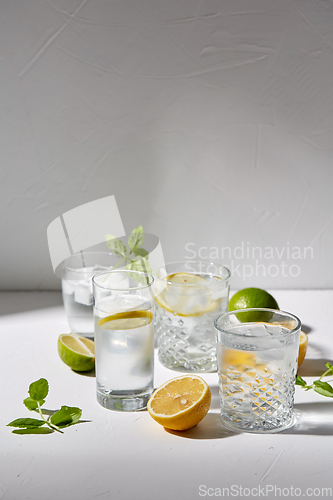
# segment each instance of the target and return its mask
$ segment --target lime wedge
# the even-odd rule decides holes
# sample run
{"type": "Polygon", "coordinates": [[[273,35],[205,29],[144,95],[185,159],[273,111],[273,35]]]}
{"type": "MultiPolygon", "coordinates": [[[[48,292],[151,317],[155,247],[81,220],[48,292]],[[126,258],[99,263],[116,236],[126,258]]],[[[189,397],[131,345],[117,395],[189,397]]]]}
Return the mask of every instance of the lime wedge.
{"type": "Polygon", "coordinates": [[[152,312],[145,310],[140,310],[136,311],[128,311],[115,314],[102,319],[97,323],[102,329],[111,330],[126,330],[133,329],[145,326],[151,323],[153,316],[152,312]]]}
{"type": "Polygon", "coordinates": [[[95,357],[94,342],[91,340],[74,333],[68,334],[61,334],[58,339],[58,353],[63,362],[75,371],[83,372],[92,370],[95,365],[95,357]]]}

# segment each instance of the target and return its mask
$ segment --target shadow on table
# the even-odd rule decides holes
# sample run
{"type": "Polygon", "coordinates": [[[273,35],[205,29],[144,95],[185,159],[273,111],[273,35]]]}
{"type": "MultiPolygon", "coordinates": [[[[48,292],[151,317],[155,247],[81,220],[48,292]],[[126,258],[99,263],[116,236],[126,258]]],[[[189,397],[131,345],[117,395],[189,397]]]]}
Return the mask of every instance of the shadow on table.
{"type": "Polygon", "coordinates": [[[302,324],[302,328],[301,329],[304,333],[308,334],[313,330],[310,326],[302,324]]]}
{"type": "Polygon", "coordinates": [[[63,307],[62,292],[52,291],[19,291],[21,292],[14,291],[0,292],[1,301],[0,299],[0,316],[21,313],[48,308],[59,307],[59,306],[63,307]]]}
{"type": "Polygon", "coordinates": [[[333,406],[332,402],[328,401],[326,402],[306,403],[296,404],[294,405],[295,423],[291,428],[281,432],[281,434],[297,434],[320,435],[333,435],[333,428],[332,424],[333,414],[333,406]]]}
{"type": "Polygon", "coordinates": [[[219,413],[208,413],[200,423],[194,427],[186,431],[176,431],[165,429],[168,433],[176,435],[184,438],[193,439],[220,439],[230,437],[237,434],[227,429],[222,425],[220,415],[219,413]]]}
{"type": "Polygon", "coordinates": [[[324,366],[326,362],[333,364],[333,360],[331,359],[323,358],[320,358],[316,359],[305,359],[302,364],[298,371],[298,374],[302,377],[310,376],[315,377],[320,376],[328,369],[324,366]]]}

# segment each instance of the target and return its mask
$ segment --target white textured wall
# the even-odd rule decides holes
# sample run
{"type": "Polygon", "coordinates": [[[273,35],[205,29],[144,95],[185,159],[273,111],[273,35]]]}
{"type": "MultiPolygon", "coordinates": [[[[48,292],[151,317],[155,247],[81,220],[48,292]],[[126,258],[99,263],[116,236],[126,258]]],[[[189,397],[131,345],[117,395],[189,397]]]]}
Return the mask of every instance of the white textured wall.
{"type": "Polygon", "coordinates": [[[0,194],[1,211],[0,284],[1,289],[42,289],[59,287],[59,281],[52,273],[45,232],[49,223],[62,213],[86,202],[114,194],[127,232],[140,223],[147,231],[160,236],[166,260],[189,258],[202,247],[201,255],[212,254],[234,266],[233,287],[260,286],[267,288],[327,288],[333,286],[332,256],[333,238],[332,223],[333,146],[333,0],[2,0],[0,7],[0,100],[1,173],[0,194]],[[251,254],[253,247],[261,247],[263,258],[247,258],[246,249],[251,254]],[[312,248],[304,255],[291,250],[296,246],[302,253],[304,247],[312,248]],[[230,247],[231,257],[222,254],[221,247],[230,247]],[[242,275],[250,273],[254,273],[244,281],[242,275]]]}

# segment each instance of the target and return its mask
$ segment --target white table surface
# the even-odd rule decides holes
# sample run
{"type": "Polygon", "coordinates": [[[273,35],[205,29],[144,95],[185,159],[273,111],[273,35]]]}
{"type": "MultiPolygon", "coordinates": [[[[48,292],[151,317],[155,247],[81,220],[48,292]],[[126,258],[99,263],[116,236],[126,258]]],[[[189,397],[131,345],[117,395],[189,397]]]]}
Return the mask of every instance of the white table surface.
{"type": "MultiPolygon", "coordinates": [[[[214,497],[224,493],[224,498],[260,497],[273,498],[284,497],[291,498],[294,491],[302,496],[314,495],[324,499],[321,488],[333,488],[332,456],[333,412],[332,400],[296,386],[295,407],[297,421],[293,428],[277,434],[234,434],[224,429],[219,418],[218,382],[216,373],[203,375],[212,390],[212,404],[208,415],[194,428],[183,433],[169,432],[153,421],[147,412],[127,413],[112,412],[99,406],[96,400],[94,376],[80,375],[70,370],[59,358],[57,352],[57,339],[60,333],[69,332],[60,292],[1,292],[0,297],[0,330],[1,334],[0,367],[1,380],[0,395],[0,500],[36,500],[59,499],[63,500],[120,499],[171,499],[182,500],[214,497]],[[48,409],[58,409],[62,405],[77,406],[83,409],[82,419],[90,421],[67,428],[63,435],[56,433],[45,435],[14,435],[6,424],[19,417],[36,417],[21,404],[27,395],[29,384],[42,377],[49,381],[50,391],[44,406],[48,409]]],[[[333,359],[333,329],[331,319],[332,313],[333,291],[283,291],[272,291],[281,308],[300,317],[309,336],[308,354],[300,372],[308,382],[325,370],[324,363],[333,359]]],[[[178,374],[164,368],[156,358],[155,369],[155,387],[178,374]]]]}

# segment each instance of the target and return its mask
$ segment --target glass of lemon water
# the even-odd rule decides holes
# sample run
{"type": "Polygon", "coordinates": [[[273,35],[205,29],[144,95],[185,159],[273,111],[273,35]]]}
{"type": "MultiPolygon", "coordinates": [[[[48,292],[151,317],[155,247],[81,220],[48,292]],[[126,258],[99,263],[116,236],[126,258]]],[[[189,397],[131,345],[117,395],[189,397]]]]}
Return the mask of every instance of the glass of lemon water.
{"type": "Polygon", "coordinates": [[[228,304],[230,281],[230,272],[225,266],[207,261],[185,261],[167,264],[161,267],[154,272],[155,283],[154,284],[156,305],[156,330],[159,360],[166,367],[175,370],[185,372],[211,372],[216,371],[217,367],[214,320],[220,315],[227,310],[228,304]]]}
{"type": "Polygon", "coordinates": [[[105,408],[122,411],[134,411],[144,409],[153,391],[154,357],[154,310],[153,277],[146,273],[126,270],[114,270],[116,271],[98,273],[93,278],[94,309],[95,355],[96,381],[97,385],[97,400],[105,408]]]}
{"type": "Polygon", "coordinates": [[[217,351],[222,422],[227,428],[237,431],[257,433],[281,431],[293,425],[293,406],[301,324],[300,320],[296,316],[279,310],[254,308],[238,310],[224,314],[215,321],[217,344],[217,351]]]}

